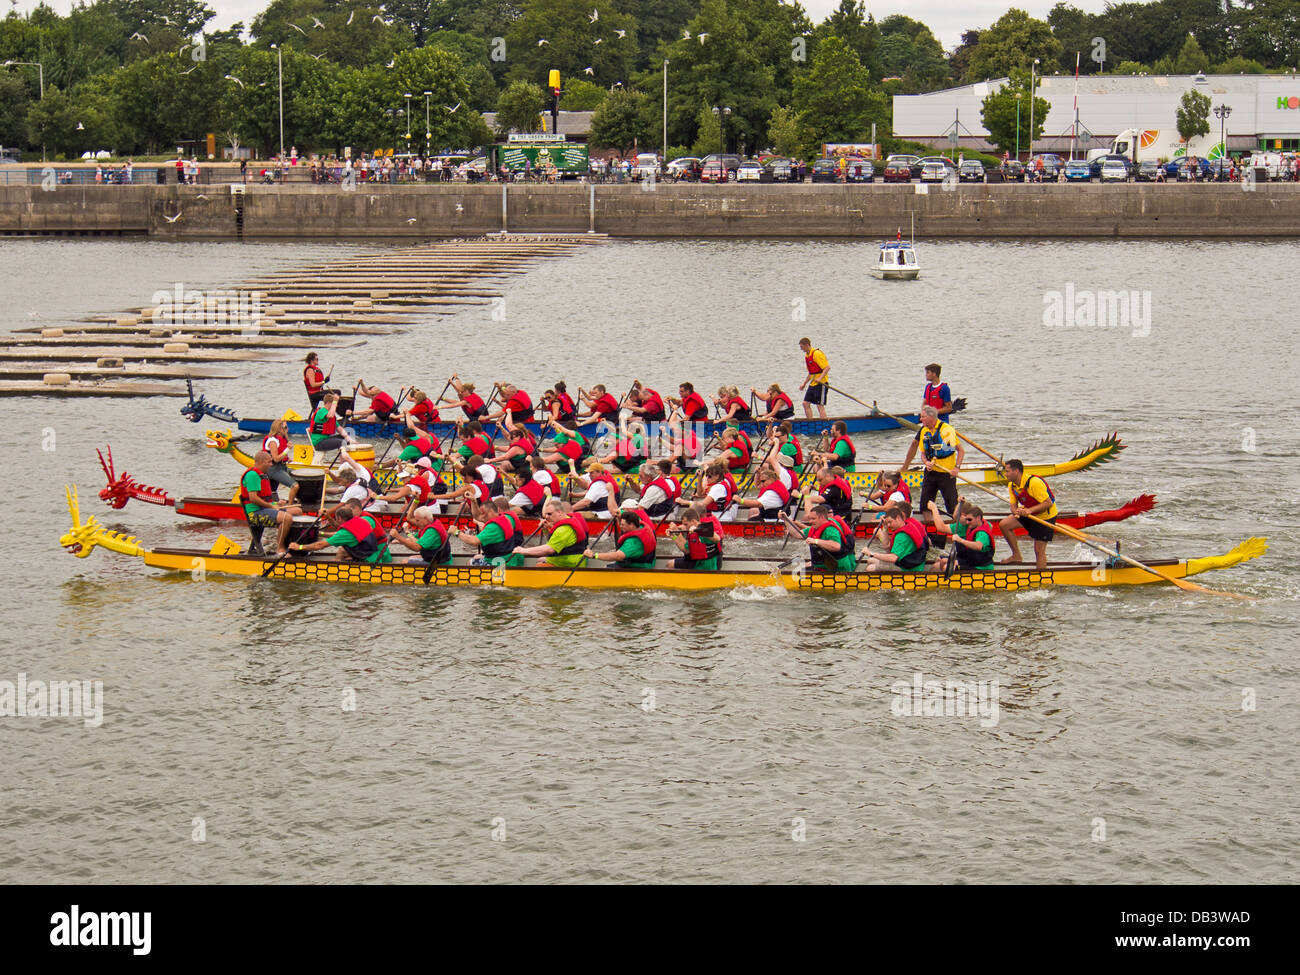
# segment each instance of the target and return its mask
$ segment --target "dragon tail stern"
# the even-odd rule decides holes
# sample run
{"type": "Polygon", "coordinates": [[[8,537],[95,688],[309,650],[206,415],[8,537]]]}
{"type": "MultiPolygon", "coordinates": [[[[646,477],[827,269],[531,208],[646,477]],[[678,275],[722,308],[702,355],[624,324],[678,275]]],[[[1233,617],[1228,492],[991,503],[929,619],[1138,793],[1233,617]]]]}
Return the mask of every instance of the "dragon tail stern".
{"type": "Polygon", "coordinates": [[[1188,576],[1214,570],[1230,568],[1263,555],[1267,552],[1267,539],[1263,537],[1251,537],[1240,543],[1223,555],[1188,560],[1186,572],[1188,576]]]}

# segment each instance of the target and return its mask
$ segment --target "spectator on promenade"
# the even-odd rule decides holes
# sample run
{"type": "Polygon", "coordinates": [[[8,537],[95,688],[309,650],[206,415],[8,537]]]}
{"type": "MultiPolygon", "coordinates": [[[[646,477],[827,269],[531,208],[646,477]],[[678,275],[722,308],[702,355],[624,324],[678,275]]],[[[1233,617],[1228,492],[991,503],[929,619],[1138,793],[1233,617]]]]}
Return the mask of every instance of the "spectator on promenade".
{"type": "Polygon", "coordinates": [[[241,158],[239,168],[241,183],[246,183],[247,179],[247,167],[248,163],[246,158],[241,158]]]}
{"type": "Polygon", "coordinates": [[[182,154],[178,153],[175,163],[177,185],[185,184],[184,160],[182,154]]]}

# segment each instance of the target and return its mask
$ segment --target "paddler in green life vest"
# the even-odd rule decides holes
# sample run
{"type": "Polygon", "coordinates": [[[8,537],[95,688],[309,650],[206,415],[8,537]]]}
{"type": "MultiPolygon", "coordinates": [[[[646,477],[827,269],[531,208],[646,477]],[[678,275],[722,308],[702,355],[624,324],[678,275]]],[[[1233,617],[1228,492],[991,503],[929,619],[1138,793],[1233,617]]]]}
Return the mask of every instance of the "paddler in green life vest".
{"type": "Polygon", "coordinates": [[[589,547],[584,553],[585,557],[613,563],[617,567],[628,569],[653,569],[655,565],[656,535],[653,525],[635,508],[627,508],[620,511],[616,525],[617,533],[616,548],[611,551],[597,553],[589,547]]]}
{"type": "MultiPolygon", "coordinates": [[[[986,571],[994,569],[994,530],[985,519],[982,509],[970,502],[959,497],[957,522],[946,523],[940,514],[937,505],[933,499],[928,503],[931,517],[939,532],[952,538],[955,548],[955,568],[965,571],[986,571]]],[[[936,562],[937,571],[943,572],[947,570],[949,557],[945,555],[936,562]]]]}
{"type": "Polygon", "coordinates": [[[813,567],[821,571],[836,572],[856,572],[856,557],[854,553],[854,537],[852,529],[826,505],[814,505],[809,515],[811,523],[806,527],[800,527],[782,512],[780,516],[786,527],[787,533],[793,536],[806,539],[813,567]]]}
{"type": "Polygon", "coordinates": [[[480,507],[481,528],[477,533],[465,532],[453,527],[449,533],[470,545],[482,547],[482,556],[471,564],[502,564],[508,567],[518,567],[524,565],[524,558],[516,551],[523,538],[517,519],[504,499],[494,499],[484,502],[480,507]]]}
{"type": "Polygon", "coordinates": [[[410,534],[401,532],[396,526],[389,531],[390,540],[416,553],[407,559],[407,563],[444,566],[452,564],[452,554],[448,530],[437,517],[428,513],[427,509],[418,508],[411,512],[410,523],[415,530],[410,534]]]}
{"type": "Polygon", "coordinates": [[[311,552],[332,546],[337,548],[341,557],[371,564],[387,564],[393,562],[386,535],[380,527],[376,516],[363,512],[361,505],[355,501],[350,501],[340,507],[339,515],[343,520],[338,530],[327,538],[309,544],[293,543],[289,549],[298,552],[311,552]]]}
{"type": "Polygon", "coordinates": [[[543,509],[543,520],[550,533],[546,543],[515,549],[516,554],[525,557],[540,557],[538,564],[568,569],[579,568],[586,564],[584,553],[588,544],[588,533],[585,519],[579,514],[574,514],[572,505],[563,501],[553,499],[546,502],[543,509]]]}
{"type": "Polygon", "coordinates": [[[268,474],[273,462],[270,453],[262,449],[254,455],[254,465],[245,471],[240,480],[239,494],[252,535],[247,554],[256,555],[264,554],[260,541],[263,528],[278,526],[277,552],[281,557],[287,552],[285,542],[294,517],[302,512],[301,507],[287,503],[279,504],[274,500],[271,481],[268,474]]]}
{"type": "Polygon", "coordinates": [[[889,552],[873,553],[866,566],[868,572],[887,571],[921,572],[925,570],[925,555],[928,548],[928,537],[924,526],[911,515],[911,506],[905,503],[899,503],[885,511],[881,521],[884,530],[892,534],[889,552]]]}

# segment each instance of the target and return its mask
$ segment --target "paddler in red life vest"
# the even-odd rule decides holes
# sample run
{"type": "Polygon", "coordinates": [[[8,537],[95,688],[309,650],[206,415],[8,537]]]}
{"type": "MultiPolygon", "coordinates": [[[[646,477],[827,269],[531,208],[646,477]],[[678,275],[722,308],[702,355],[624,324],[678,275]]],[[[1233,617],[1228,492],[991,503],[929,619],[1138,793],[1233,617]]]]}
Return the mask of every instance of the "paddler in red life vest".
{"type": "Polygon", "coordinates": [[[543,397],[543,405],[550,420],[554,423],[558,423],[570,428],[577,425],[577,409],[574,400],[569,396],[565,382],[561,380],[556,382],[554,389],[547,390],[543,397]]]}
{"type": "Polygon", "coordinates": [[[447,486],[435,473],[428,457],[420,457],[412,464],[404,465],[403,473],[408,475],[404,483],[378,498],[387,503],[403,503],[406,509],[425,507],[433,514],[441,513],[441,502],[435,499],[437,494],[447,490],[447,486]]]}
{"type": "Polygon", "coordinates": [[[510,470],[517,473],[523,473],[529,471],[529,461],[537,450],[536,437],[522,423],[511,430],[508,444],[501,454],[486,462],[502,470],[510,470]]]}
{"type": "Polygon", "coordinates": [[[270,454],[263,449],[255,454],[253,467],[246,470],[239,481],[239,494],[250,529],[252,539],[246,554],[257,555],[263,554],[260,540],[262,532],[266,527],[278,527],[277,553],[282,556],[287,552],[285,543],[294,516],[301,513],[301,508],[295,505],[276,503],[272,496],[271,481],[267,475],[272,463],[270,454]]]}
{"type": "Polygon", "coordinates": [[[299,489],[298,481],[291,475],[288,464],[292,457],[292,444],[289,437],[287,420],[280,418],[272,422],[270,431],[262,440],[262,449],[271,456],[272,463],[266,475],[276,484],[290,488],[285,503],[293,504],[299,489]]]}
{"type": "Polygon", "coordinates": [[[680,484],[672,474],[673,466],[671,461],[662,460],[656,463],[648,461],[642,468],[641,480],[642,486],[639,502],[641,510],[653,518],[659,518],[674,510],[677,499],[681,497],[682,490],[680,484]]]}
{"type": "Polygon", "coordinates": [[[680,429],[673,425],[668,426],[666,433],[667,445],[669,449],[668,459],[673,465],[673,469],[683,471],[697,469],[700,465],[707,438],[700,436],[700,423],[688,423],[680,429]]]}
{"type": "Polygon", "coordinates": [[[480,466],[476,463],[465,465],[461,472],[463,481],[460,487],[444,492],[429,495],[430,500],[449,503],[456,502],[469,505],[472,516],[478,521],[481,511],[494,500],[489,485],[483,480],[480,466]]]}
{"type": "Polygon", "coordinates": [[[669,397],[666,402],[673,407],[673,416],[680,416],[688,423],[707,421],[709,415],[708,406],[703,397],[695,391],[693,384],[689,382],[679,384],[679,397],[669,397]]]}
{"type": "Polygon", "coordinates": [[[752,420],[752,413],[748,402],[741,398],[738,386],[721,386],[718,391],[718,395],[714,398],[714,402],[721,414],[714,422],[719,424],[748,422],[752,420]]]}
{"type": "Polygon", "coordinates": [[[714,534],[716,522],[712,519],[702,522],[700,510],[692,505],[682,512],[680,524],[668,527],[669,538],[682,554],[672,562],[673,569],[687,569],[699,571],[716,571],[720,566],[720,548],[718,539],[714,534]]]}
{"type": "Polygon", "coordinates": [[[890,536],[888,552],[872,554],[866,565],[867,572],[892,571],[921,572],[925,570],[925,557],[929,544],[927,532],[921,522],[911,516],[911,507],[905,504],[899,504],[884,513],[881,525],[890,536]]]}
{"type": "Polygon", "coordinates": [[[493,439],[483,432],[483,428],[478,421],[470,421],[461,425],[460,432],[462,442],[455,450],[455,454],[460,456],[462,462],[467,462],[471,456],[476,455],[486,459],[492,458],[495,452],[493,439]]]}
{"type": "Polygon", "coordinates": [[[440,422],[440,413],[430,397],[424,392],[420,390],[415,390],[411,392],[412,406],[407,410],[399,414],[399,418],[405,422],[407,430],[412,437],[418,437],[422,434],[429,432],[432,424],[440,422]]]}
{"type": "Polygon", "coordinates": [[[819,458],[828,466],[837,466],[850,473],[855,471],[856,449],[848,435],[847,426],[843,421],[836,421],[831,426],[828,437],[829,449],[819,454],[819,458]]]}
{"type": "Polygon", "coordinates": [[[379,525],[378,519],[373,514],[363,513],[357,502],[350,502],[342,508],[341,513],[344,519],[335,533],[326,538],[307,544],[295,543],[290,546],[291,551],[310,552],[332,546],[336,548],[340,558],[373,564],[386,564],[392,562],[387,535],[379,525]]]}
{"type": "Polygon", "coordinates": [[[720,439],[722,451],[721,458],[726,463],[728,470],[734,473],[747,471],[752,459],[752,445],[747,435],[737,427],[730,426],[723,430],[720,439]]]}
{"type": "Polygon", "coordinates": [[[805,461],[801,442],[792,430],[792,425],[788,420],[780,424],[774,432],[773,438],[777,446],[775,451],[778,456],[788,456],[792,462],[788,466],[795,477],[801,477],[804,472],[805,461]]]}
{"type": "Polygon", "coordinates": [[[570,569],[582,567],[586,561],[584,554],[589,544],[589,536],[586,522],[582,515],[574,512],[571,505],[562,501],[553,499],[546,502],[543,512],[543,521],[549,532],[548,540],[540,545],[521,547],[515,550],[518,555],[526,557],[540,557],[538,565],[570,569]]]}
{"type": "Polygon", "coordinates": [[[756,418],[761,422],[774,421],[779,422],[787,420],[794,416],[794,406],[791,397],[782,390],[779,384],[773,383],[766,393],[759,392],[755,387],[751,387],[751,394],[766,405],[766,411],[756,418]]]}
{"type": "Polygon", "coordinates": [[[816,405],[822,420],[827,418],[825,406],[828,389],[829,366],[827,356],[819,349],[813,347],[810,339],[805,337],[800,340],[799,347],[804,355],[807,375],[799,387],[801,391],[807,389],[804,398],[804,410],[807,418],[812,418],[812,407],[816,405]]]}
{"type": "Polygon", "coordinates": [[[628,569],[653,569],[655,565],[656,536],[653,527],[649,527],[637,509],[620,511],[617,522],[616,548],[611,551],[597,553],[589,547],[583,554],[588,558],[594,558],[604,562],[612,562],[616,567],[628,569]]]}
{"type": "Polygon", "coordinates": [[[1011,550],[1011,555],[1003,559],[1002,563],[1017,563],[1022,561],[1015,529],[1021,526],[1033,541],[1036,567],[1043,571],[1047,564],[1047,545],[1054,535],[1054,530],[1031,517],[1054,524],[1059,514],[1051,488],[1040,475],[1026,475],[1023,464],[1019,459],[1006,461],[1004,468],[1009,487],[1011,514],[1001,520],[999,527],[1011,550]]]}
{"type": "Polygon", "coordinates": [[[583,403],[588,407],[588,411],[579,415],[579,421],[590,419],[607,423],[614,428],[618,427],[621,411],[619,402],[613,395],[608,392],[603,384],[596,384],[589,393],[579,388],[579,396],[583,403]]]}
{"type": "Polygon", "coordinates": [[[801,527],[787,517],[781,517],[787,532],[791,536],[805,538],[809,547],[810,559],[814,568],[821,571],[846,573],[856,571],[855,542],[853,533],[844,520],[833,514],[826,505],[816,505],[809,512],[810,521],[808,527],[801,527]]]}
{"type": "MultiPolygon", "coordinates": [[[[956,548],[955,554],[956,568],[965,571],[987,571],[994,570],[995,532],[978,506],[966,501],[959,502],[957,521],[949,524],[942,518],[933,499],[930,503],[931,520],[940,527],[938,534],[951,537],[956,548]]],[[[941,572],[947,571],[949,557],[945,555],[936,562],[936,569],[941,572]]]]}
{"type": "Polygon", "coordinates": [[[303,378],[311,409],[314,410],[319,404],[324,392],[324,386],[327,378],[319,367],[318,355],[313,352],[306,355],[303,378]]]}
{"type": "Polygon", "coordinates": [[[952,401],[950,389],[948,384],[940,381],[941,367],[938,363],[931,363],[925,367],[925,376],[927,383],[924,390],[922,406],[934,406],[940,418],[946,418],[952,409],[952,401]]]}
{"type": "Polygon", "coordinates": [[[660,423],[666,419],[665,405],[659,393],[647,387],[639,388],[634,387],[629,396],[629,410],[645,423],[660,423]]]}
{"type": "Polygon", "coordinates": [[[754,512],[754,520],[775,521],[781,513],[785,511],[791,501],[790,493],[781,482],[776,472],[765,466],[757,475],[757,497],[750,499],[739,499],[737,503],[743,509],[754,512]]]}
{"type": "Polygon", "coordinates": [[[398,457],[398,462],[413,462],[420,458],[428,458],[431,462],[435,462],[435,469],[440,469],[442,460],[440,441],[432,432],[422,433],[410,440],[401,437],[397,438],[403,447],[398,457]]]}
{"type": "Polygon", "coordinates": [[[909,487],[899,473],[890,471],[882,474],[878,485],[873,490],[861,492],[866,500],[864,507],[870,512],[882,512],[901,503],[911,505],[912,499],[909,487]]]}
{"type": "Polygon", "coordinates": [[[591,441],[574,427],[556,422],[552,422],[553,449],[541,456],[547,465],[554,464],[562,471],[567,469],[569,473],[576,473],[588,459],[591,451],[591,441]]]}
{"type": "Polygon", "coordinates": [[[614,478],[610,476],[603,464],[593,459],[587,465],[585,477],[578,477],[576,482],[586,490],[582,498],[573,503],[574,510],[588,512],[593,517],[604,520],[608,520],[617,515],[620,498],[620,488],[614,478]]]}
{"type": "Polygon", "coordinates": [[[467,420],[472,421],[481,419],[488,411],[483,399],[475,391],[475,383],[460,383],[458,375],[453,375],[450,381],[457,394],[458,399],[442,403],[443,408],[450,410],[458,407],[462,409],[467,420]]]}
{"type": "Polygon", "coordinates": [[[358,381],[358,389],[360,394],[370,399],[370,405],[369,409],[359,412],[354,411],[351,418],[353,422],[360,422],[370,420],[381,423],[387,423],[392,419],[397,409],[397,405],[394,399],[388,393],[377,387],[369,387],[362,381],[358,381]]]}
{"type": "Polygon", "coordinates": [[[529,461],[531,475],[520,483],[516,492],[509,500],[509,505],[520,515],[526,517],[537,517],[546,499],[559,496],[560,492],[559,480],[547,467],[542,458],[534,456],[529,461]]]}
{"type": "Polygon", "coordinates": [[[452,553],[448,527],[430,513],[428,508],[417,508],[410,513],[410,522],[414,530],[413,534],[404,533],[397,526],[389,530],[390,541],[416,553],[407,559],[408,563],[415,564],[452,565],[452,553]]]}
{"type": "MultiPolygon", "coordinates": [[[[736,519],[736,508],[734,503],[737,492],[737,486],[723,461],[715,460],[704,468],[698,480],[696,500],[704,504],[707,512],[716,515],[721,522],[730,522],[736,519]]],[[[681,507],[695,502],[679,498],[676,503],[681,507]]]]}
{"type": "Polygon", "coordinates": [[[838,517],[846,519],[851,517],[853,501],[852,488],[848,483],[842,468],[832,467],[817,471],[815,489],[807,492],[804,497],[806,515],[810,515],[813,505],[824,504],[838,517]]]}
{"type": "Polygon", "coordinates": [[[506,430],[512,432],[518,427],[529,421],[533,420],[534,408],[532,401],[528,394],[514,385],[507,383],[500,386],[503,403],[502,409],[483,418],[484,424],[501,420],[506,430]]]}
{"type": "Polygon", "coordinates": [[[341,451],[344,445],[352,439],[345,429],[339,426],[337,414],[337,406],[340,394],[331,391],[324,394],[320,404],[310,417],[308,425],[308,435],[315,452],[341,451]]]}

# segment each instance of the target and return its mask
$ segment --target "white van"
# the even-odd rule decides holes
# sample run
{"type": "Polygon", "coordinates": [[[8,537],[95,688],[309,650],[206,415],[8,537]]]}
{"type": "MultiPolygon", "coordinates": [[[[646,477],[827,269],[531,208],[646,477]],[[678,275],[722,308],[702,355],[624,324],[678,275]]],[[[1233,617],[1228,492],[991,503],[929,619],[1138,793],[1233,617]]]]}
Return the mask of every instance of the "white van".
{"type": "Polygon", "coordinates": [[[1264,152],[1258,151],[1251,154],[1247,162],[1248,167],[1254,169],[1262,168],[1266,170],[1268,179],[1275,180],[1279,178],[1286,168],[1286,163],[1281,153],[1275,152],[1264,152]]]}

